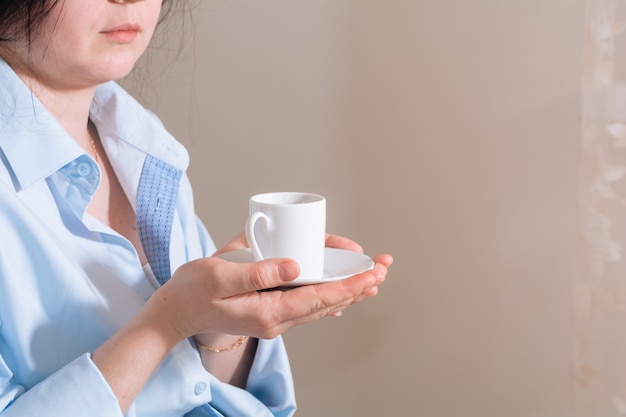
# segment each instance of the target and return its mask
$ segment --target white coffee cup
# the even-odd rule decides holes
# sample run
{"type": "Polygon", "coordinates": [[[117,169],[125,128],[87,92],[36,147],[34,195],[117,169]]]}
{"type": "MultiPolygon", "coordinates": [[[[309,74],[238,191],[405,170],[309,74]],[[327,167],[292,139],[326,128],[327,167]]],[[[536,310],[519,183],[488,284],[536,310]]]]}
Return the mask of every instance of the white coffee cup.
{"type": "Polygon", "coordinates": [[[300,265],[300,273],[299,278],[317,278],[322,277],[324,270],[325,234],[326,216],[326,201],[324,197],[316,194],[296,192],[274,192],[252,196],[249,201],[250,215],[246,222],[245,229],[246,237],[255,261],[271,258],[292,258],[300,265]]]}

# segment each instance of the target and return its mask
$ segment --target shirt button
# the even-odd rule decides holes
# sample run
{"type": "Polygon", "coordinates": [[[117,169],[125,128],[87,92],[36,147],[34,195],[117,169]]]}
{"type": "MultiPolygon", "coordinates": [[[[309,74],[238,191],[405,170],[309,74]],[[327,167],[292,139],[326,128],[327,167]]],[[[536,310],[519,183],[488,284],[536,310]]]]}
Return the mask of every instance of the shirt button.
{"type": "Polygon", "coordinates": [[[195,385],[194,392],[197,395],[199,395],[205,392],[207,386],[205,382],[200,382],[195,385]]]}
{"type": "Polygon", "coordinates": [[[78,173],[82,176],[86,176],[90,174],[91,172],[91,167],[89,163],[83,162],[78,165],[78,173]]]}

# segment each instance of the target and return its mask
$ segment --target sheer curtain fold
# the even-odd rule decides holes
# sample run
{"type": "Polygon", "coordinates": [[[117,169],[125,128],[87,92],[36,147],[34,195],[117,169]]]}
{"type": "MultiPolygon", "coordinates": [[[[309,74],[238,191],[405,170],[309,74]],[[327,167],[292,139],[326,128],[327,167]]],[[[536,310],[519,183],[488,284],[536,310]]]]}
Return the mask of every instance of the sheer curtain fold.
{"type": "Polygon", "coordinates": [[[589,0],[586,9],[582,90],[582,117],[580,143],[579,202],[579,262],[573,288],[574,323],[573,376],[574,409],[577,417],[605,417],[626,415],[626,258],[624,252],[626,245],[626,0],[589,0]]]}

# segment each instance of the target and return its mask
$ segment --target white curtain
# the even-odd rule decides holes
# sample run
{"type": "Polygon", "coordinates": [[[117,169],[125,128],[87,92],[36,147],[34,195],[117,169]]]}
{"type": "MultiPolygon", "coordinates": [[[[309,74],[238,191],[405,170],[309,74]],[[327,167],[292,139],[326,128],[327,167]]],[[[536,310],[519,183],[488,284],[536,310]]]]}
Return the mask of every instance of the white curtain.
{"type": "Polygon", "coordinates": [[[576,417],[605,417],[626,415],[626,155],[626,0],[589,0],[586,11],[582,93],[581,151],[579,186],[579,212],[580,240],[579,263],[574,284],[574,321],[573,378],[576,417]]]}

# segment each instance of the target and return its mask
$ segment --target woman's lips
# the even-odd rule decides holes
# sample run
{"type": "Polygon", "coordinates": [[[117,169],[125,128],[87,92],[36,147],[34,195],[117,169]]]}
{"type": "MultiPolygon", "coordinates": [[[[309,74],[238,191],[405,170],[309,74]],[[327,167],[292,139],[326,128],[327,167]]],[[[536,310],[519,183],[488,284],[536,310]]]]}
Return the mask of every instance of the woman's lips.
{"type": "Polygon", "coordinates": [[[140,27],[137,25],[127,24],[108,29],[101,32],[103,35],[115,42],[124,44],[131,43],[135,39],[137,35],[140,31],[140,27]]]}

